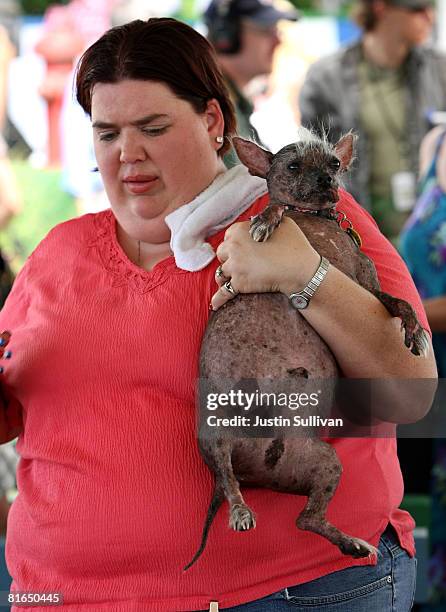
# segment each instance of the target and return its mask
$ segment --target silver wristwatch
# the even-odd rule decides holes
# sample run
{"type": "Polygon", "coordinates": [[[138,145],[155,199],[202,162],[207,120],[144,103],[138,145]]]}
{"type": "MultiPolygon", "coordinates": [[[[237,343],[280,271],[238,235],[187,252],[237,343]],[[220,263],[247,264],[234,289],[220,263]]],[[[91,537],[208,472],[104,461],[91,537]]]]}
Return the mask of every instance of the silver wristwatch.
{"type": "Polygon", "coordinates": [[[314,275],[303,290],[292,294],[288,297],[292,306],[299,310],[307,308],[311,299],[325,277],[329,268],[329,262],[325,257],[321,256],[320,263],[314,275]]]}

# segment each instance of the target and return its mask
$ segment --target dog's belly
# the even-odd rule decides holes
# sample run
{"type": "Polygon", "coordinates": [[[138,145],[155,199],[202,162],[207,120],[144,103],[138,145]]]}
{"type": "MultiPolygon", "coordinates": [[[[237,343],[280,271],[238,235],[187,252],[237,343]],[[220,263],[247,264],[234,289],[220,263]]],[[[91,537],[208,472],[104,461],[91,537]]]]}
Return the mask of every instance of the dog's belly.
{"type": "Polygon", "coordinates": [[[265,438],[254,438],[236,439],[232,441],[231,460],[236,478],[243,485],[260,486],[274,490],[307,496],[316,479],[325,481],[331,473],[340,474],[341,469],[333,448],[328,444],[316,438],[290,437],[281,439],[265,438]]]}
{"type": "Polygon", "coordinates": [[[200,364],[200,375],[205,378],[216,380],[266,379],[285,380],[292,378],[332,378],[338,375],[336,362],[328,346],[300,314],[290,305],[286,296],[277,294],[257,294],[238,296],[214,314],[208,325],[202,346],[200,364]]]}
{"type": "MultiPolygon", "coordinates": [[[[305,370],[310,378],[331,378],[339,375],[335,360],[329,348],[301,314],[291,307],[287,298],[282,294],[264,294],[240,295],[211,316],[203,341],[200,362],[200,375],[205,378],[229,380],[247,378],[264,378],[287,379],[291,376],[301,376],[305,370]]],[[[340,270],[356,281],[359,273],[363,286],[369,289],[378,287],[375,270],[369,259],[360,252],[349,235],[333,220],[289,211],[289,216],[297,223],[316,250],[340,270]]]]}

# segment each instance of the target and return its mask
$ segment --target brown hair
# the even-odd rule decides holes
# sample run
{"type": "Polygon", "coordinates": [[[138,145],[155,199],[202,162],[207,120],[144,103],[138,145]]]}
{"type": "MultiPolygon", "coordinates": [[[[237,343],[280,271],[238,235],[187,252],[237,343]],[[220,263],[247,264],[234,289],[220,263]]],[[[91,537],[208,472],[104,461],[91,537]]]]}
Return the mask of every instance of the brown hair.
{"type": "Polygon", "coordinates": [[[234,109],[223,77],[218,65],[214,49],[208,41],[190,26],[171,18],[152,18],[147,21],[136,20],[109,30],[83,53],[76,68],[76,97],[85,112],[91,116],[91,103],[94,86],[99,83],[116,83],[124,79],[147,80],[164,83],[180,98],[189,102],[197,113],[204,113],[208,100],[215,99],[219,102],[224,118],[224,145],[218,152],[221,157],[231,147],[229,137],[236,133],[236,122],[234,109]]]}
{"type": "MultiPolygon", "coordinates": [[[[375,5],[375,0],[360,0],[355,4],[354,4],[351,10],[350,15],[353,21],[362,29],[367,32],[374,30],[378,20],[375,10],[374,3],[375,5]]],[[[386,4],[390,4],[390,2],[385,2],[386,4]]]]}

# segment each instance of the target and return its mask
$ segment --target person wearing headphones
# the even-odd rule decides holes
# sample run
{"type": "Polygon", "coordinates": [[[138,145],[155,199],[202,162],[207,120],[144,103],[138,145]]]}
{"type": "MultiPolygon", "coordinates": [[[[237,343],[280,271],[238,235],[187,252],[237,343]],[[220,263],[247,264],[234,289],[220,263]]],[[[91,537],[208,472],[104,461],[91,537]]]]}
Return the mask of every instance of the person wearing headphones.
{"type": "MultiPolygon", "coordinates": [[[[230,92],[231,99],[235,107],[237,122],[237,132],[241,136],[261,143],[258,133],[249,120],[253,110],[253,105],[243,92],[248,83],[256,76],[271,74],[272,69],[274,53],[280,42],[278,31],[278,23],[281,19],[296,21],[299,17],[299,13],[290,3],[281,4],[281,8],[276,8],[273,2],[257,0],[212,0],[203,17],[208,30],[207,38],[213,45],[217,53],[218,60],[230,92]]],[[[240,162],[232,149],[224,158],[225,165],[229,168],[240,162]]]]}

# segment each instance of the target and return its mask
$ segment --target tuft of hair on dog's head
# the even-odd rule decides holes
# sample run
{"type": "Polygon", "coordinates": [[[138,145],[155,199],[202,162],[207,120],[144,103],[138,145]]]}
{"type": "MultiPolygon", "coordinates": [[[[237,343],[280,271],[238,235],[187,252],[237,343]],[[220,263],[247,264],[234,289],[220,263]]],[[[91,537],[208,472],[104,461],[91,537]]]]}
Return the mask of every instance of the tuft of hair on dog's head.
{"type": "Polygon", "coordinates": [[[333,144],[329,139],[329,129],[322,125],[320,133],[302,126],[298,126],[297,131],[295,145],[297,153],[302,153],[306,150],[317,149],[322,150],[328,155],[334,155],[340,158],[342,171],[343,172],[347,171],[351,165],[354,159],[354,150],[357,137],[352,130],[341,136],[337,142],[333,144]],[[346,154],[346,147],[348,150],[348,154],[346,154]]]}
{"type": "Polygon", "coordinates": [[[314,141],[319,141],[320,139],[318,135],[314,132],[301,125],[297,127],[296,142],[306,143],[310,144],[314,141]]]}
{"type": "Polygon", "coordinates": [[[308,151],[312,149],[322,150],[329,154],[333,154],[333,148],[324,133],[320,135],[313,131],[303,126],[298,126],[295,143],[296,153],[303,153],[304,151],[308,151]]]}

